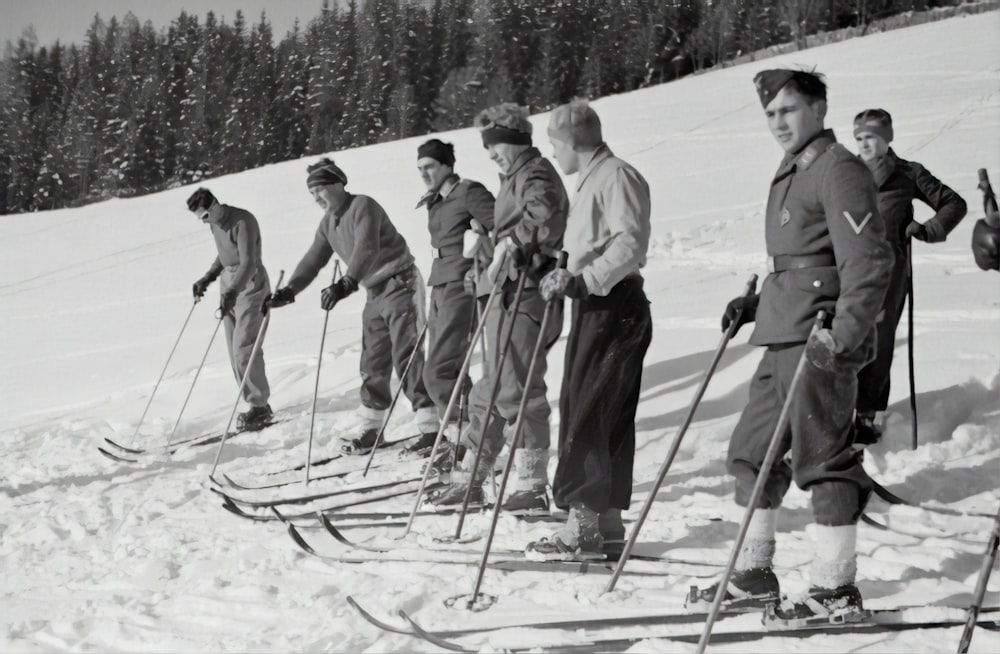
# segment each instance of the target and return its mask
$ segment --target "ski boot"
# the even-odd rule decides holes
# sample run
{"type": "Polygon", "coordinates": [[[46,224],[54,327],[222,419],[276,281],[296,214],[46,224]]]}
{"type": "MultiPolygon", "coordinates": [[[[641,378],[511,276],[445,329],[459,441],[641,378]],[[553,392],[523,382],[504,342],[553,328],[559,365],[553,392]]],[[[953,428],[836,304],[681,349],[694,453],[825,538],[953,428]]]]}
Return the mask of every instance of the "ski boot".
{"type": "Polygon", "coordinates": [[[426,432],[419,435],[413,443],[404,447],[399,454],[400,459],[425,458],[429,455],[437,436],[437,432],[426,432]]]}
{"type": "MultiPolygon", "coordinates": [[[[725,610],[757,610],[777,602],[780,598],[779,583],[771,567],[734,571],[727,586],[722,605],[725,610]]],[[[684,605],[688,608],[706,607],[712,604],[718,591],[718,582],[704,589],[692,585],[684,605]]]]}
{"type": "Polygon", "coordinates": [[[599,522],[598,514],[581,503],[571,505],[566,525],[550,537],[544,537],[540,540],[529,543],[525,549],[525,555],[528,560],[545,561],[559,560],[582,561],[603,560],[607,558],[603,550],[603,539],[598,526],[599,522]]]}
{"type": "Polygon", "coordinates": [[[273,413],[268,403],[262,406],[251,407],[251,409],[238,415],[237,420],[237,431],[258,431],[270,425],[273,420],[273,413]]]}
{"type": "Polygon", "coordinates": [[[341,445],[341,449],[344,454],[353,455],[362,455],[370,453],[374,447],[379,431],[373,428],[364,429],[360,437],[344,441],[341,445]]]}
{"type": "Polygon", "coordinates": [[[446,441],[440,444],[434,460],[428,463],[431,467],[431,473],[438,476],[439,479],[444,479],[453,469],[456,461],[460,463],[464,459],[467,449],[464,445],[459,444],[455,445],[448,441],[446,441]]]}
{"type": "Polygon", "coordinates": [[[877,417],[877,412],[873,411],[857,412],[855,419],[854,427],[855,431],[854,440],[854,444],[861,446],[868,446],[877,444],[883,435],[883,428],[877,417]]]}
{"type": "Polygon", "coordinates": [[[519,516],[549,515],[549,502],[546,486],[537,486],[531,489],[521,490],[512,492],[502,506],[504,512],[512,515],[519,516]]]}
{"type": "Polygon", "coordinates": [[[833,589],[812,587],[807,596],[799,601],[786,600],[778,604],[773,604],[768,607],[765,618],[765,626],[769,623],[790,628],[815,624],[859,622],[869,617],[870,613],[864,610],[860,592],[854,584],[848,584],[833,589]]]}
{"type": "MultiPolygon", "coordinates": [[[[429,494],[428,501],[437,506],[448,507],[461,506],[469,489],[469,484],[466,482],[454,481],[446,486],[429,494]]],[[[472,487],[469,502],[469,507],[477,507],[486,505],[484,491],[481,484],[474,484],[472,487]]]]}

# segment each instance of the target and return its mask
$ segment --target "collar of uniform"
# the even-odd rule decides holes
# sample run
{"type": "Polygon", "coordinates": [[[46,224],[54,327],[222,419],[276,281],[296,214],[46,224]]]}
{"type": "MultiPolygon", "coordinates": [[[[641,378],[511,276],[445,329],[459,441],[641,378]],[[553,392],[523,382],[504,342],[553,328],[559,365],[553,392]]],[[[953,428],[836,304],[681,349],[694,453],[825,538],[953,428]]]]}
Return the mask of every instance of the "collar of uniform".
{"type": "Polygon", "coordinates": [[[222,214],[220,218],[217,222],[219,228],[228,230],[231,226],[235,216],[235,212],[233,211],[233,207],[220,203],[222,214]]]}
{"type": "Polygon", "coordinates": [[[438,199],[442,200],[448,197],[448,196],[461,181],[457,174],[452,174],[445,178],[437,190],[428,190],[421,198],[415,207],[417,209],[426,205],[429,209],[438,199]]]}
{"type": "Polygon", "coordinates": [[[339,224],[340,220],[346,212],[356,196],[349,193],[346,193],[345,199],[340,206],[330,211],[333,217],[335,224],[339,224]]]}
{"type": "Polygon", "coordinates": [[[601,143],[592,153],[590,158],[581,168],[580,174],[578,176],[576,187],[577,193],[581,189],[587,177],[605,160],[611,158],[613,154],[607,144],[601,143]]]}
{"type": "Polygon", "coordinates": [[[797,154],[792,156],[790,163],[792,163],[800,170],[807,170],[815,161],[831,144],[836,143],[836,137],[831,129],[824,129],[797,154]]]}
{"type": "Polygon", "coordinates": [[[522,168],[530,162],[537,158],[542,157],[540,152],[535,146],[530,146],[519,155],[512,164],[510,169],[506,174],[501,173],[499,178],[503,181],[513,176],[522,168]]]}
{"type": "Polygon", "coordinates": [[[891,149],[886,154],[873,161],[864,161],[866,166],[872,174],[875,180],[877,187],[881,187],[894,173],[899,159],[891,149]]]}

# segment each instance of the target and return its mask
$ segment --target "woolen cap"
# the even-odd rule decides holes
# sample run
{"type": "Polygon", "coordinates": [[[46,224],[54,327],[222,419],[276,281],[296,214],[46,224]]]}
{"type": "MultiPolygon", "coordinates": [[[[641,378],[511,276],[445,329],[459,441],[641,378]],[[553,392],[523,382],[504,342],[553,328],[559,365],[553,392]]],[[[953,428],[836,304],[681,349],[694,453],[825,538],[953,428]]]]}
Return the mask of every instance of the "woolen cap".
{"type": "Polygon", "coordinates": [[[891,115],[883,109],[879,108],[867,109],[859,113],[854,120],[854,136],[856,137],[860,134],[865,132],[872,133],[882,138],[888,143],[893,140],[894,134],[891,115]]]}
{"type": "Polygon", "coordinates": [[[601,124],[599,117],[585,99],[574,99],[570,103],[558,106],[551,112],[548,133],[550,137],[568,144],[575,148],[592,148],[603,142],[601,124]]]}
{"type": "Polygon", "coordinates": [[[518,145],[531,145],[532,124],[530,122],[528,109],[513,103],[503,103],[483,110],[475,117],[474,124],[480,131],[484,147],[498,143],[506,143],[518,145]]]}
{"type": "Polygon", "coordinates": [[[449,143],[445,143],[438,139],[431,139],[418,147],[418,160],[427,157],[431,158],[442,164],[453,168],[455,163],[454,146],[449,143]]]}
{"type": "Polygon", "coordinates": [[[307,185],[310,189],[315,187],[336,184],[336,183],[347,184],[347,176],[332,160],[325,158],[318,162],[307,167],[308,176],[307,179],[307,185]]]}

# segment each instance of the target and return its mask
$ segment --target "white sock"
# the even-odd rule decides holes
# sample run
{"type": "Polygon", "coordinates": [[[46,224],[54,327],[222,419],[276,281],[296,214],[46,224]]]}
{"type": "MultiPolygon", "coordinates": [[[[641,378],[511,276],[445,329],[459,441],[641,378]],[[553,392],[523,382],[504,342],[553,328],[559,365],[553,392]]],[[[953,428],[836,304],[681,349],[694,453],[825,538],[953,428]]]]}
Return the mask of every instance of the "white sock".
{"type": "Polygon", "coordinates": [[[856,547],[857,524],[831,526],[813,525],[816,544],[815,554],[810,573],[811,585],[817,587],[831,589],[855,583],[857,566],[856,547]]]}
{"type": "Polygon", "coordinates": [[[747,570],[755,568],[771,568],[775,551],[775,534],[778,509],[756,509],[751,518],[745,538],[737,558],[735,566],[735,570],[747,570]]]}

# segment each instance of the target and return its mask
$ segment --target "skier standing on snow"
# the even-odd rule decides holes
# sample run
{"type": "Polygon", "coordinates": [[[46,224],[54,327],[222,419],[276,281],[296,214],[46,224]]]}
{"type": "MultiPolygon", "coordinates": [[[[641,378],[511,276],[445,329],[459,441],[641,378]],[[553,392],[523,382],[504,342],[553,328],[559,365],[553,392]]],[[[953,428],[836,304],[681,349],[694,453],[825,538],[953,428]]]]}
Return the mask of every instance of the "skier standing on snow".
{"type": "Polygon", "coordinates": [[[433,404],[422,382],[423,356],[416,339],[424,321],[423,282],[406,243],[379,204],[368,196],[351,194],[345,190],[347,175],[329,158],[307,167],[309,191],[324,213],[311,246],[297,266],[286,286],[276,291],[270,305],[276,308],[293,302],[296,295],[308,286],[335,253],[347,263],[344,275],[322,291],[321,308],[328,312],[363,285],[368,295],[362,314],[361,403],[358,414],[362,422],[360,436],[346,441],[341,447],[346,454],[368,453],[374,445],[386,410],[391,402],[390,381],[393,365],[399,375],[414,354],[409,374],[402,381],[404,393],[411,401],[420,435],[436,436],[439,423],[433,404]]]}
{"type": "Polygon", "coordinates": [[[604,541],[624,539],[621,511],[630,505],[635,441],[634,419],[640,390],[643,359],[652,335],[651,318],[640,269],[645,264],[650,234],[650,195],[647,181],[631,166],[615,156],[603,139],[599,116],[583,99],[553,109],[548,129],[556,161],[566,175],[577,174],[576,192],[572,197],[564,240],[568,268],[550,271],[539,285],[544,300],[572,298],[572,326],[567,342],[560,401],[559,460],[552,486],[554,504],[570,512],[566,525],[551,537],[528,545],[526,549],[544,557],[579,552],[602,552],[604,541]]]}
{"type": "MultiPolygon", "coordinates": [[[[493,228],[494,197],[481,183],[460,178],[454,171],[455,162],[454,147],[437,139],[431,139],[418,147],[417,169],[427,189],[417,206],[427,206],[433,260],[428,284],[431,290],[427,337],[428,346],[423,372],[424,383],[440,414],[445,412],[470,342],[470,333],[474,318],[475,297],[465,291],[465,276],[473,267],[473,259],[464,255],[478,256],[477,250],[484,249],[478,243],[483,237],[472,229],[471,221],[476,220],[484,233],[493,228]],[[473,246],[470,252],[465,252],[463,244],[468,239],[473,246]]],[[[425,455],[433,444],[436,434],[431,433],[406,449],[425,455]]]]}
{"type": "Polygon", "coordinates": [[[238,384],[242,380],[249,364],[250,372],[242,391],[243,398],[250,406],[249,410],[240,414],[237,420],[237,430],[259,430],[271,423],[273,415],[268,402],[270,394],[262,348],[251,363],[250,357],[263,320],[262,306],[270,290],[270,282],[262,261],[261,237],[258,222],[253,214],[245,210],[220,203],[208,188],[199,188],[187,200],[187,208],[211,228],[218,254],[207,273],[193,284],[193,295],[202,298],[210,284],[221,276],[221,308],[231,365],[238,384]]]}
{"type": "Polygon", "coordinates": [[[866,109],[854,118],[854,134],[860,156],[874,176],[878,192],[878,205],[895,258],[881,316],[877,324],[877,351],[875,359],[859,372],[855,442],[868,444],[875,443],[881,436],[881,414],[887,409],[890,387],[890,372],[895,345],[895,335],[908,290],[908,241],[911,237],[929,243],[943,242],[966,214],[966,203],[957,193],[942,183],[920,164],[900,159],[889,145],[893,139],[892,118],[884,109],[866,109]],[[936,211],[935,215],[922,224],[913,219],[913,200],[920,200],[936,211]]]}
{"type": "MultiPolygon", "coordinates": [[[[778,608],[779,618],[803,617],[837,609],[861,609],[862,599],[856,585],[856,527],[873,485],[861,464],[861,453],[852,449],[854,411],[858,371],[875,356],[875,319],[882,307],[893,259],[878,210],[874,180],[862,162],[836,141],[833,132],[824,128],[827,105],[825,84],[819,74],[789,70],[765,70],[753,79],[772,134],[786,153],[772,181],[765,215],[765,238],[770,270],[759,295],[738,298],[729,303],[722,321],[723,331],[738,315],[739,324],[757,320],[750,343],[767,347],[751,382],[749,400],[733,432],[728,450],[728,470],[736,479],[736,504],[747,505],[778,420],[794,373],[803,354],[807,361],[790,404],[788,429],[781,436],[779,452],[751,521],[725,599],[752,596],[779,598],[779,585],[772,568],[777,511],[792,480],[801,488],[811,490],[816,540],[808,601],[778,608]],[[821,309],[833,317],[811,338],[810,327],[821,309]]],[[[715,586],[700,592],[700,598],[711,602],[717,590],[715,586]]]]}
{"type": "MultiPolygon", "coordinates": [[[[429,499],[441,505],[462,504],[469,483],[473,486],[470,502],[483,502],[483,486],[505,442],[505,430],[516,422],[522,395],[528,388],[522,443],[515,456],[517,474],[503,510],[510,512],[548,511],[547,470],[550,442],[549,407],[546,395],[544,352],[535,366],[533,379],[526,379],[546,303],[538,291],[539,270],[554,263],[562,245],[568,208],[567,194],[553,165],[532,144],[532,127],[527,109],[508,102],[485,109],[475,119],[485,148],[500,170],[501,186],[495,201],[492,261],[480,277],[477,289],[479,296],[486,295],[498,279],[503,280],[499,295],[484,318],[488,349],[487,374],[475,383],[470,395],[470,424],[458,445],[465,458],[450,486],[429,499]],[[499,372],[499,393],[492,413],[487,414],[501,347],[508,331],[512,329],[508,357],[499,372]],[[512,311],[518,275],[528,275],[517,312],[512,311]],[[486,429],[479,465],[471,471],[475,450],[485,423],[486,429]]],[[[556,342],[563,318],[561,311],[551,319],[552,332],[542,336],[547,347],[556,342]]],[[[438,461],[451,455],[446,451],[438,461]]]]}

